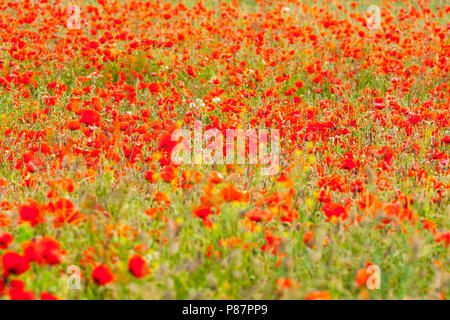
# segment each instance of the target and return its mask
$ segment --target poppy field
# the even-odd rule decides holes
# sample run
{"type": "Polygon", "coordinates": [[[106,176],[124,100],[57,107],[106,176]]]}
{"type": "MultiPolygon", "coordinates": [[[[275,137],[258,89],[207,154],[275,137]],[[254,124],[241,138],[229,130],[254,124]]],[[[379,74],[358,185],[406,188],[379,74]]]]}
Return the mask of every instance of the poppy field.
{"type": "MultiPolygon", "coordinates": [[[[0,299],[444,299],[450,298],[450,109],[449,56],[450,3],[438,0],[366,1],[327,0],[205,0],[201,1],[139,0],[73,0],[0,0],[0,299]],[[196,132],[214,131],[224,138],[227,132],[252,130],[260,134],[257,151],[269,138],[260,132],[277,133],[267,148],[278,157],[259,157],[241,164],[232,154],[229,161],[206,161],[207,144],[228,157],[236,145],[212,139],[195,140],[196,132]],[[185,151],[194,161],[174,161],[174,154],[184,139],[173,138],[180,129],[197,142],[185,151]]],[[[250,138],[243,143],[244,156],[252,150],[250,138]]]]}

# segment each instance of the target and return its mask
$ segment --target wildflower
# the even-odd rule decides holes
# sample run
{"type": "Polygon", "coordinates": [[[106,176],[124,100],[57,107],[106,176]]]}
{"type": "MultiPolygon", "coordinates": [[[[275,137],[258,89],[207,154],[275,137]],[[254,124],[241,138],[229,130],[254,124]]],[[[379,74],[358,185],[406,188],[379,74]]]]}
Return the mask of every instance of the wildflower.
{"type": "Polygon", "coordinates": [[[35,201],[30,200],[29,199],[28,204],[20,206],[19,209],[19,214],[22,221],[26,221],[30,223],[33,227],[45,221],[44,214],[44,213],[40,208],[37,202],[35,201]]]}
{"type": "Polygon", "coordinates": [[[303,243],[308,246],[312,246],[313,241],[314,237],[314,232],[312,231],[307,231],[309,232],[305,232],[303,236],[303,243]]]}
{"type": "Polygon", "coordinates": [[[106,265],[102,264],[100,264],[93,269],[92,274],[92,278],[97,285],[103,286],[113,281],[113,275],[110,269],[106,265]]]}
{"type": "Polygon", "coordinates": [[[21,245],[25,256],[29,261],[33,261],[39,264],[56,265],[62,262],[62,256],[63,252],[60,247],[61,247],[60,243],[56,240],[48,236],[45,236],[41,238],[42,239],[23,242],[21,245]]]}
{"type": "Polygon", "coordinates": [[[60,300],[56,296],[46,292],[42,292],[40,296],[40,300],[60,300]]]}
{"type": "Polygon", "coordinates": [[[85,109],[81,111],[81,115],[80,122],[89,126],[97,124],[100,122],[100,117],[99,113],[93,110],[89,109],[85,109]]]}
{"type": "Polygon", "coordinates": [[[31,291],[26,291],[25,289],[25,285],[23,281],[18,279],[13,279],[15,280],[11,280],[9,289],[8,294],[11,300],[34,300],[35,296],[33,292],[31,291]]]}
{"type": "Polygon", "coordinates": [[[8,252],[3,254],[2,259],[2,263],[3,273],[5,277],[7,277],[11,274],[18,275],[25,273],[30,267],[29,263],[27,259],[21,255],[15,252],[8,252]]]}
{"type": "Polygon", "coordinates": [[[353,158],[353,154],[349,153],[346,153],[344,159],[342,160],[341,167],[342,168],[350,171],[354,169],[357,165],[353,158]]]}
{"type": "Polygon", "coordinates": [[[256,208],[246,213],[246,217],[247,217],[252,221],[257,222],[264,221],[270,221],[272,218],[272,214],[269,212],[270,211],[257,209],[256,208]]]}
{"type": "Polygon", "coordinates": [[[317,292],[313,292],[306,295],[305,299],[308,300],[332,300],[330,296],[330,295],[329,291],[315,291],[317,292]]]}
{"type": "Polygon", "coordinates": [[[0,297],[4,294],[5,290],[5,284],[1,276],[0,279],[0,297]]]}
{"type": "Polygon", "coordinates": [[[216,171],[212,171],[209,175],[208,179],[210,183],[217,184],[223,181],[223,177],[220,173],[216,171]]]}
{"type": "Polygon", "coordinates": [[[357,272],[355,279],[356,285],[360,288],[364,287],[367,285],[367,281],[370,276],[369,272],[368,274],[366,268],[362,269],[359,269],[357,272]]]}
{"type": "Polygon", "coordinates": [[[13,242],[13,236],[9,233],[5,232],[5,233],[0,234],[0,249],[7,249],[9,244],[12,242],[13,242]]]}
{"type": "Polygon", "coordinates": [[[149,270],[147,263],[140,255],[134,255],[134,256],[130,258],[128,266],[129,266],[129,271],[137,278],[141,278],[148,274],[149,270]]]}
{"type": "Polygon", "coordinates": [[[266,243],[263,245],[262,245],[260,249],[265,252],[267,252],[274,255],[277,254],[278,249],[282,242],[282,238],[281,237],[277,237],[270,233],[271,232],[267,232],[265,233],[266,243]]]}
{"type": "Polygon", "coordinates": [[[299,284],[295,281],[289,278],[278,278],[276,281],[276,287],[278,292],[279,292],[290,289],[297,288],[299,287],[299,284]]]}
{"type": "Polygon", "coordinates": [[[72,223],[76,225],[79,224],[83,217],[83,215],[76,209],[74,205],[70,200],[62,198],[58,200],[54,203],[49,203],[49,208],[53,215],[54,216],[53,225],[56,228],[60,227],[66,223],[71,224],[72,223]]]}
{"type": "Polygon", "coordinates": [[[73,120],[68,122],[67,127],[71,130],[79,130],[81,127],[81,125],[80,121],[76,120],[73,120]]]}
{"type": "Polygon", "coordinates": [[[150,183],[155,183],[156,181],[156,174],[155,172],[151,170],[147,170],[146,172],[145,170],[145,179],[150,183]]]}
{"type": "Polygon", "coordinates": [[[342,205],[338,203],[334,203],[330,202],[324,204],[322,209],[329,221],[333,216],[338,218],[341,217],[344,219],[348,218],[347,217],[347,209],[342,205]]]}
{"type": "Polygon", "coordinates": [[[171,182],[175,177],[175,171],[173,167],[171,166],[166,166],[161,169],[161,178],[166,182],[171,182]]]}
{"type": "Polygon", "coordinates": [[[193,208],[192,211],[195,216],[202,219],[203,220],[204,226],[209,228],[212,227],[212,224],[208,217],[208,216],[212,214],[211,206],[205,205],[204,206],[203,204],[193,208]]]}
{"type": "Polygon", "coordinates": [[[443,243],[445,247],[448,247],[450,243],[450,232],[444,232],[439,234],[435,237],[435,241],[438,243],[443,243]]]}
{"type": "Polygon", "coordinates": [[[303,87],[303,82],[299,80],[295,81],[295,86],[300,89],[301,88],[303,87]]]}

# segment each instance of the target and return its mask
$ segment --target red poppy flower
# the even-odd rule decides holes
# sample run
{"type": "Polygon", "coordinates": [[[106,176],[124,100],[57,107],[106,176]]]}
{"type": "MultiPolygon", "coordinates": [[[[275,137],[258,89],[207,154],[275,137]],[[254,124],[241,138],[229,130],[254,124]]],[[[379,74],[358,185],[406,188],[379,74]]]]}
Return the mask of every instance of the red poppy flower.
{"type": "Polygon", "coordinates": [[[159,87],[158,83],[152,83],[148,84],[148,88],[152,93],[156,93],[155,94],[160,92],[160,85],[159,87]]]}
{"type": "Polygon", "coordinates": [[[161,176],[165,182],[171,182],[175,177],[175,173],[173,167],[169,166],[166,166],[161,169],[161,176]]]}
{"type": "Polygon", "coordinates": [[[207,228],[211,228],[212,226],[212,221],[207,217],[212,214],[211,206],[203,204],[193,208],[192,211],[195,216],[202,219],[203,221],[204,226],[207,228]]]}
{"type": "Polygon", "coordinates": [[[25,291],[25,285],[23,281],[18,279],[11,280],[10,287],[8,294],[11,300],[34,300],[35,296],[33,292],[31,291],[25,291]]]}
{"type": "Polygon", "coordinates": [[[7,249],[9,244],[9,243],[13,242],[13,236],[9,233],[4,233],[0,235],[0,249],[7,249]]]}
{"type": "Polygon", "coordinates": [[[177,126],[176,125],[172,125],[163,133],[162,133],[158,140],[158,144],[157,149],[159,151],[165,150],[166,151],[170,154],[175,146],[180,142],[173,140],[172,139],[172,135],[175,130],[177,130],[177,126]]]}
{"type": "Polygon", "coordinates": [[[256,222],[265,221],[270,221],[272,218],[272,214],[268,211],[266,210],[254,209],[246,213],[246,217],[247,217],[252,221],[256,222]]]}
{"type": "Polygon", "coordinates": [[[379,153],[383,158],[386,162],[386,163],[390,164],[391,161],[393,157],[394,153],[393,148],[389,146],[384,146],[384,147],[380,149],[379,153]]]}
{"type": "Polygon", "coordinates": [[[261,246],[260,249],[265,252],[267,252],[274,255],[277,254],[278,249],[280,246],[282,242],[282,238],[281,237],[277,237],[268,232],[265,233],[266,243],[261,246]]]}
{"type": "Polygon", "coordinates": [[[92,274],[91,276],[95,283],[101,286],[105,285],[113,281],[113,275],[110,269],[106,265],[102,264],[99,265],[93,269],[92,274]]]}
{"type": "Polygon", "coordinates": [[[308,300],[331,300],[330,294],[329,291],[315,291],[317,292],[313,292],[306,295],[305,299],[308,300]]]}
{"type": "Polygon", "coordinates": [[[450,243],[450,232],[444,232],[446,233],[442,233],[438,234],[435,238],[435,241],[439,243],[442,242],[446,248],[447,247],[448,247],[450,243]]]}
{"type": "Polygon", "coordinates": [[[55,296],[49,293],[45,292],[42,292],[40,296],[40,300],[59,300],[58,297],[55,296]]]}
{"type": "Polygon", "coordinates": [[[367,281],[370,276],[370,274],[368,274],[366,269],[359,269],[355,277],[355,282],[357,286],[357,287],[361,288],[367,285],[367,281]]]}
{"type": "Polygon", "coordinates": [[[223,177],[220,173],[216,171],[212,171],[209,175],[208,180],[210,183],[217,184],[223,181],[223,177]]]}
{"type": "Polygon", "coordinates": [[[293,288],[298,288],[299,286],[299,284],[295,281],[289,278],[278,278],[276,281],[276,285],[277,291],[281,291],[286,290],[293,288]]]}
{"type": "Polygon", "coordinates": [[[93,110],[89,109],[85,109],[81,111],[81,117],[79,121],[87,125],[91,125],[98,124],[100,121],[100,117],[99,113],[93,110]]]}
{"type": "Polygon", "coordinates": [[[155,172],[151,170],[147,170],[146,172],[145,170],[145,179],[150,183],[155,183],[156,181],[156,177],[155,172]]]}
{"type": "Polygon", "coordinates": [[[148,274],[149,270],[147,266],[147,262],[139,255],[134,255],[129,261],[129,271],[137,278],[141,278],[146,275],[148,274]]]}
{"type": "Polygon", "coordinates": [[[5,287],[4,280],[3,282],[2,278],[0,278],[0,295],[1,297],[4,293],[5,287]]]}
{"type": "Polygon", "coordinates": [[[195,216],[203,219],[212,214],[211,207],[211,206],[204,205],[200,205],[192,209],[192,211],[195,216]]]}
{"type": "Polygon", "coordinates": [[[219,193],[223,200],[228,201],[248,201],[249,195],[248,193],[244,192],[242,192],[232,185],[230,184],[221,189],[219,193]]]}
{"type": "Polygon", "coordinates": [[[342,169],[345,169],[350,171],[354,169],[354,168],[358,166],[355,162],[351,153],[347,153],[342,161],[341,166],[342,169]]]}
{"type": "Polygon", "coordinates": [[[187,65],[187,69],[186,71],[188,75],[194,78],[196,77],[196,71],[194,67],[190,65],[188,67],[187,65]]]}
{"type": "Polygon", "coordinates": [[[35,226],[45,221],[44,216],[39,207],[37,202],[30,200],[29,199],[29,204],[20,206],[19,209],[19,213],[21,220],[30,222],[31,226],[35,226]]]}
{"type": "Polygon", "coordinates": [[[338,203],[333,203],[329,202],[331,203],[326,203],[324,204],[322,209],[328,220],[332,218],[333,216],[338,217],[338,218],[342,216],[345,220],[347,213],[347,209],[342,205],[338,203]]]}
{"type": "Polygon", "coordinates": [[[76,120],[72,120],[74,121],[69,121],[67,125],[67,127],[71,130],[77,130],[81,128],[81,124],[80,121],[76,120]]]}
{"type": "Polygon", "coordinates": [[[84,216],[77,210],[74,205],[69,199],[62,198],[53,203],[49,203],[49,208],[52,212],[54,217],[53,226],[56,228],[60,227],[65,224],[70,224],[72,223],[76,225],[82,221],[84,216]]]}
{"type": "Polygon", "coordinates": [[[303,243],[308,246],[311,246],[314,239],[314,232],[312,231],[307,231],[309,232],[305,232],[303,236],[303,243]]]}
{"type": "Polygon", "coordinates": [[[21,244],[25,257],[30,261],[34,261],[40,264],[55,265],[60,263],[62,259],[61,257],[62,253],[60,247],[60,243],[56,240],[47,236],[43,236],[40,240],[36,241],[27,241],[21,244]]]}
{"type": "Polygon", "coordinates": [[[450,135],[447,135],[442,138],[442,142],[445,144],[450,144],[450,135]]]}
{"type": "Polygon", "coordinates": [[[29,263],[27,259],[21,255],[15,252],[6,252],[2,257],[2,266],[5,277],[7,277],[11,274],[19,275],[25,273],[30,267],[29,263]]]}
{"type": "Polygon", "coordinates": [[[295,86],[300,89],[301,88],[303,87],[303,82],[299,80],[295,81],[295,86]]]}

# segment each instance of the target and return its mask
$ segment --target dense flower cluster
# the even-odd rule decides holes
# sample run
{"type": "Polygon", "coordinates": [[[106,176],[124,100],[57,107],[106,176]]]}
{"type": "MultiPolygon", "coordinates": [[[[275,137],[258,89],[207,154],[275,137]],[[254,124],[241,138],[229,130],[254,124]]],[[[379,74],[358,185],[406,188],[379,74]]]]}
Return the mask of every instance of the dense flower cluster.
{"type": "Polygon", "coordinates": [[[73,17],[65,1],[0,1],[0,298],[20,299],[227,298],[288,298],[311,299],[369,298],[448,298],[450,294],[450,225],[449,178],[450,110],[448,18],[450,7],[439,1],[382,1],[379,28],[368,26],[367,7],[362,2],[281,0],[211,1],[79,1],[79,25],[67,22],[73,17]],[[263,177],[260,164],[173,164],[170,155],[177,143],[171,137],[175,129],[192,128],[196,120],[225,134],[227,129],[271,128],[280,130],[281,157],[277,174],[263,177]],[[381,273],[381,289],[368,290],[369,267],[377,265],[381,273]],[[67,272],[69,266],[78,266],[80,274],[67,272]]]}

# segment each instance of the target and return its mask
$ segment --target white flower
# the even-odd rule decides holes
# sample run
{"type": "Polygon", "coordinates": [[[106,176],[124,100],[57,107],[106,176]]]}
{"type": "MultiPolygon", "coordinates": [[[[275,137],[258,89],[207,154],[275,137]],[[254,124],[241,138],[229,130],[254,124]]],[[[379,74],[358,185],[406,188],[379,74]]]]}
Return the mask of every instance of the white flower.
{"type": "Polygon", "coordinates": [[[204,107],[205,105],[202,99],[196,99],[196,103],[201,107],[204,107]]]}

